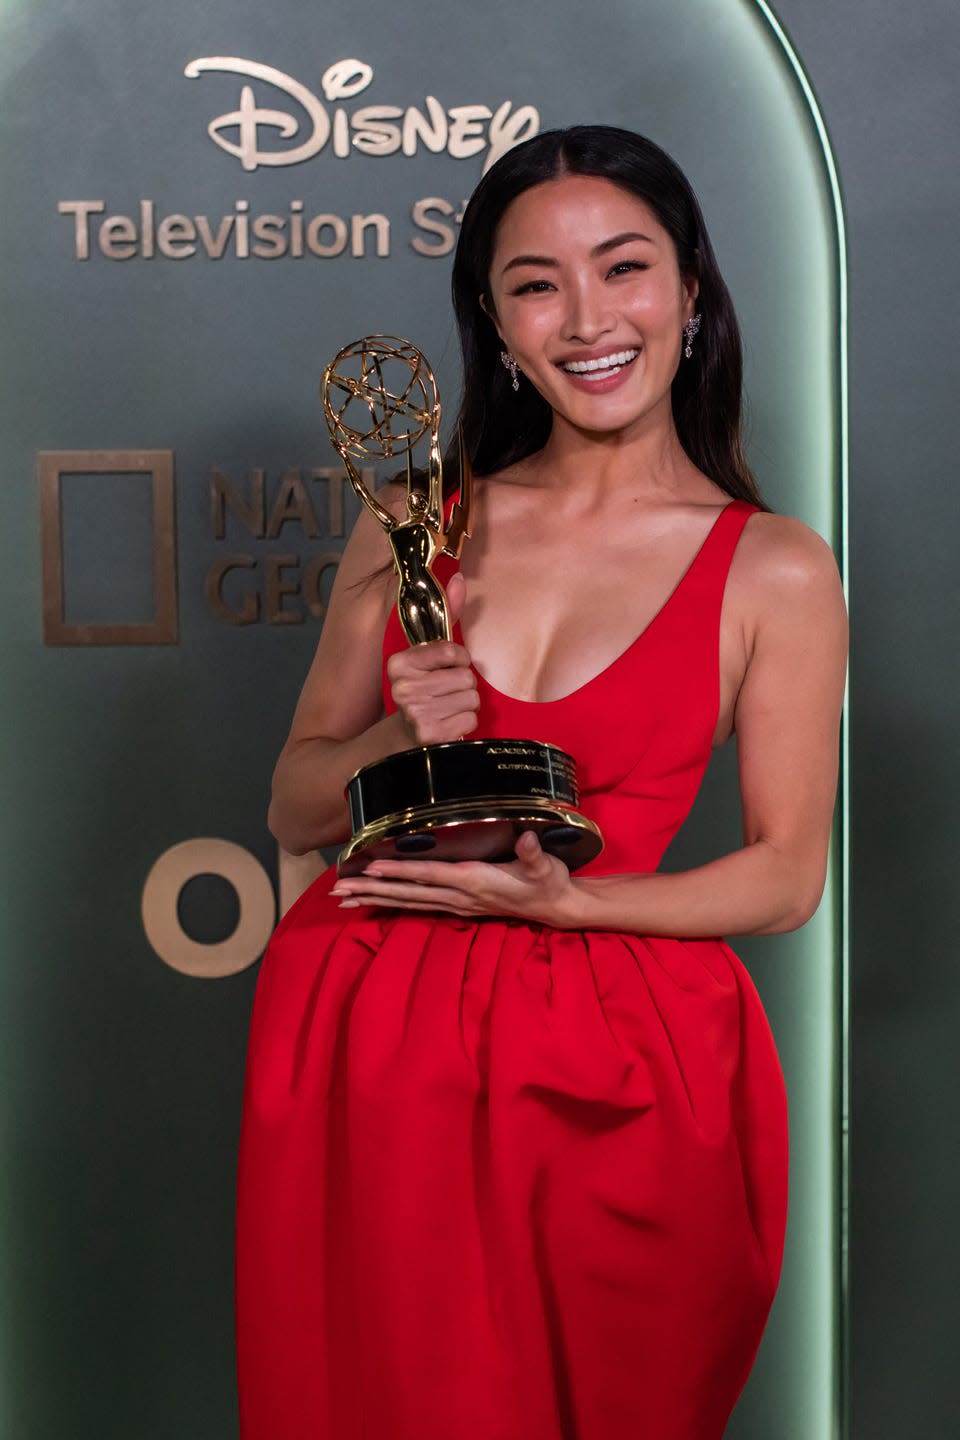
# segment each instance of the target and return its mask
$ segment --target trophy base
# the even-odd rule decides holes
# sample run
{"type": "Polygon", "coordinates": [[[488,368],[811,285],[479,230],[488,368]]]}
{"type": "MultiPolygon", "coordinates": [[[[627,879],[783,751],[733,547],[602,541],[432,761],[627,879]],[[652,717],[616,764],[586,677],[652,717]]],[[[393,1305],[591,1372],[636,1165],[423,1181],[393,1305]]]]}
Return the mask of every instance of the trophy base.
{"type": "Polygon", "coordinates": [[[479,800],[416,808],[385,816],[360,830],[342,851],[336,866],[341,876],[358,875],[375,859],[479,860],[496,864],[514,859],[516,842],[521,833],[530,829],[537,834],[542,847],[574,870],[594,859],[604,846],[597,826],[574,809],[555,804],[541,805],[526,799],[486,798],[479,800]]]}
{"type": "Polygon", "coordinates": [[[346,790],[354,836],[338,858],[338,871],[343,876],[360,873],[373,859],[481,860],[495,863],[514,859],[516,839],[523,830],[535,830],[544,849],[562,858],[571,871],[585,864],[602,851],[603,843],[598,827],[575,808],[579,802],[574,762],[566,752],[540,741],[501,738],[440,743],[399,752],[361,768],[349,781],[346,790]]]}

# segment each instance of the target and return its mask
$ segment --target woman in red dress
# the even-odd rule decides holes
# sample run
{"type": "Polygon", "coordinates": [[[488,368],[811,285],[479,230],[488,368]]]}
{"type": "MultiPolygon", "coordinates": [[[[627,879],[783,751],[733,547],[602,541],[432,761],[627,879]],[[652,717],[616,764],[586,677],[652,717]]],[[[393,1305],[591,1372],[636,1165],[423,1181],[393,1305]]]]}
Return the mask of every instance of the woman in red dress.
{"type": "Polygon", "coordinates": [[[555,743],[578,759],[582,810],[599,824],[607,844],[597,860],[573,875],[525,833],[510,864],[379,861],[351,880],[324,874],[282,920],[261,968],[251,1031],[239,1174],[238,1335],[242,1440],[718,1440],[750,1370],[779,1277],[787,1196],[785,1095],[775,1047],[755,989],[723,935],[776,933],[803,925],[820,901],[835,792],[846,635],[841,586],[829,547],[805,526],[763,507],[739,445],[741,354],[735,317],[691,189],[673,162],[647,140],[603,126],[543,134],[509,152],[488,172],[466,210],[454,270],[454,296],[465,356],[464,442],[479,478],[477,515],[460,573],[440,572],[459,622],[454,641],[406,647],[395,614],[383,530],[364,512],[346,549],[313,665],[276,771],[270,826],[295,853],[346,839],[345,781],[362,764],[412,746],[467,736],[520,736],[555,743]],[[683,874],[657,874],[660,858],[690,809],[712,749],[736,734],[743,812],[743,847],[683,874]]]}

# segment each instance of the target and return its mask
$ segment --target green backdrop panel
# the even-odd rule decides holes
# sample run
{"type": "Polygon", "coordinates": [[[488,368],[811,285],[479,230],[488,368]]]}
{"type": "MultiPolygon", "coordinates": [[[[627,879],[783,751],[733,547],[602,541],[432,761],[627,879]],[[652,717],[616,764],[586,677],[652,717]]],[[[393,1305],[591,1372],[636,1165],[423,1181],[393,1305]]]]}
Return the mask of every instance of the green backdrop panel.
{"type": "MultiPolygon", "coordinates": [[[[586,27],[582,6],[495,0],[482,8],[434,5],[402,15],[383,0],[356,7],[169,1],[162,9],[101,0],[0,7],[2,343],[0,534],[4,545],[3,809],[8,890],[2,948],[3,1432],[15,1436],[220,1440],[233,1432],[232,1200],[246,1029],[258,956],[277,909],[313,872],[280,861],[264,823],[270,773],[314,646],[336,558],[356,510],[324,434],[316,391],[321,367],[346,340],[380,329],[412,338],[430,357],[451,411],[459,382],[447,290],[457,215],[492,152],[534,128],[600,120],[647,132],[678,158],[699,191],[746,336],[750,456],[773,506],[801,516],[840,548],[842,329],[839,218],[815,113],[767,12],[749,0],[610,0],[586,27]]],[[[730,1430],[739,1439],[818,1440],[835,1432],[842,1403],[840,1281],[843,919],[839,844],[820,913],[797,935],[741,943],[771,1016],[790,1085],[793,1145],[791,1224],[784,1281],[754,1376],[730,1430]]],[[[739,844],[732,755],[722,754],[671,865],[739,844]]]]}

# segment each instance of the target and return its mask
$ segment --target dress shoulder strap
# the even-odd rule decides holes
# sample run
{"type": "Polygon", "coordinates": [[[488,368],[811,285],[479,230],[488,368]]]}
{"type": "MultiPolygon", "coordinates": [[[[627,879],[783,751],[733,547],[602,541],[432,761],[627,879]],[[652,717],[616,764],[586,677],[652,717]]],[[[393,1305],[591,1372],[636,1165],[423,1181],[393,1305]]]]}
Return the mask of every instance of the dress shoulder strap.
{"type": "Polygon", "coordinates": [[[736,499],[729,502],[719,516],[703,547],[701,557],[708,572],[725,581],[737,545],[746,522],[760,507],[748,501],[736,499]]]}
{"type": "Polygon", "coordinates": [[[690,588],[697,591],[700,604],[707,593],[721,599],[735,550],[747,521],[761,507],[744,500],[736,499],[729,502],[717,518],[695,561],[689,578],[695,582],[690,588]]]}
{"type": "Polygon", "coordinates": [[[729,502],[719,514],[681,585],[673,597],[673,620],[686,626],[694,622],[708,634],[718,624],[727,579],[734,553],[746,523],[761,507],[744,500],[736,499],[729,502]]]}

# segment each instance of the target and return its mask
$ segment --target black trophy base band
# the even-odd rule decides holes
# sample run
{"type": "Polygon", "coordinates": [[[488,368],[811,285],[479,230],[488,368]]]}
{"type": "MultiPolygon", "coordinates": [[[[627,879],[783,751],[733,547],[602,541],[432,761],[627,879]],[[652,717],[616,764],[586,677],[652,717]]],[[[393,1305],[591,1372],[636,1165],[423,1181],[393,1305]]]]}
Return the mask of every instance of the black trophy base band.
{"type": "Polygon", "coordinates": [[[338,859],[339,874],[359,874],[374,858],[475,859],[498,862],[514,858],[517,836],[528,829],[536,831],[544,848],[559,857],[573,870],[599,855],[604,843],[597,827],[575,809],[579,798],[572,758],[556,747],[532,740],[458,741],[408,750],[362,768],[346,787],[354,836],[338,859]]]}

